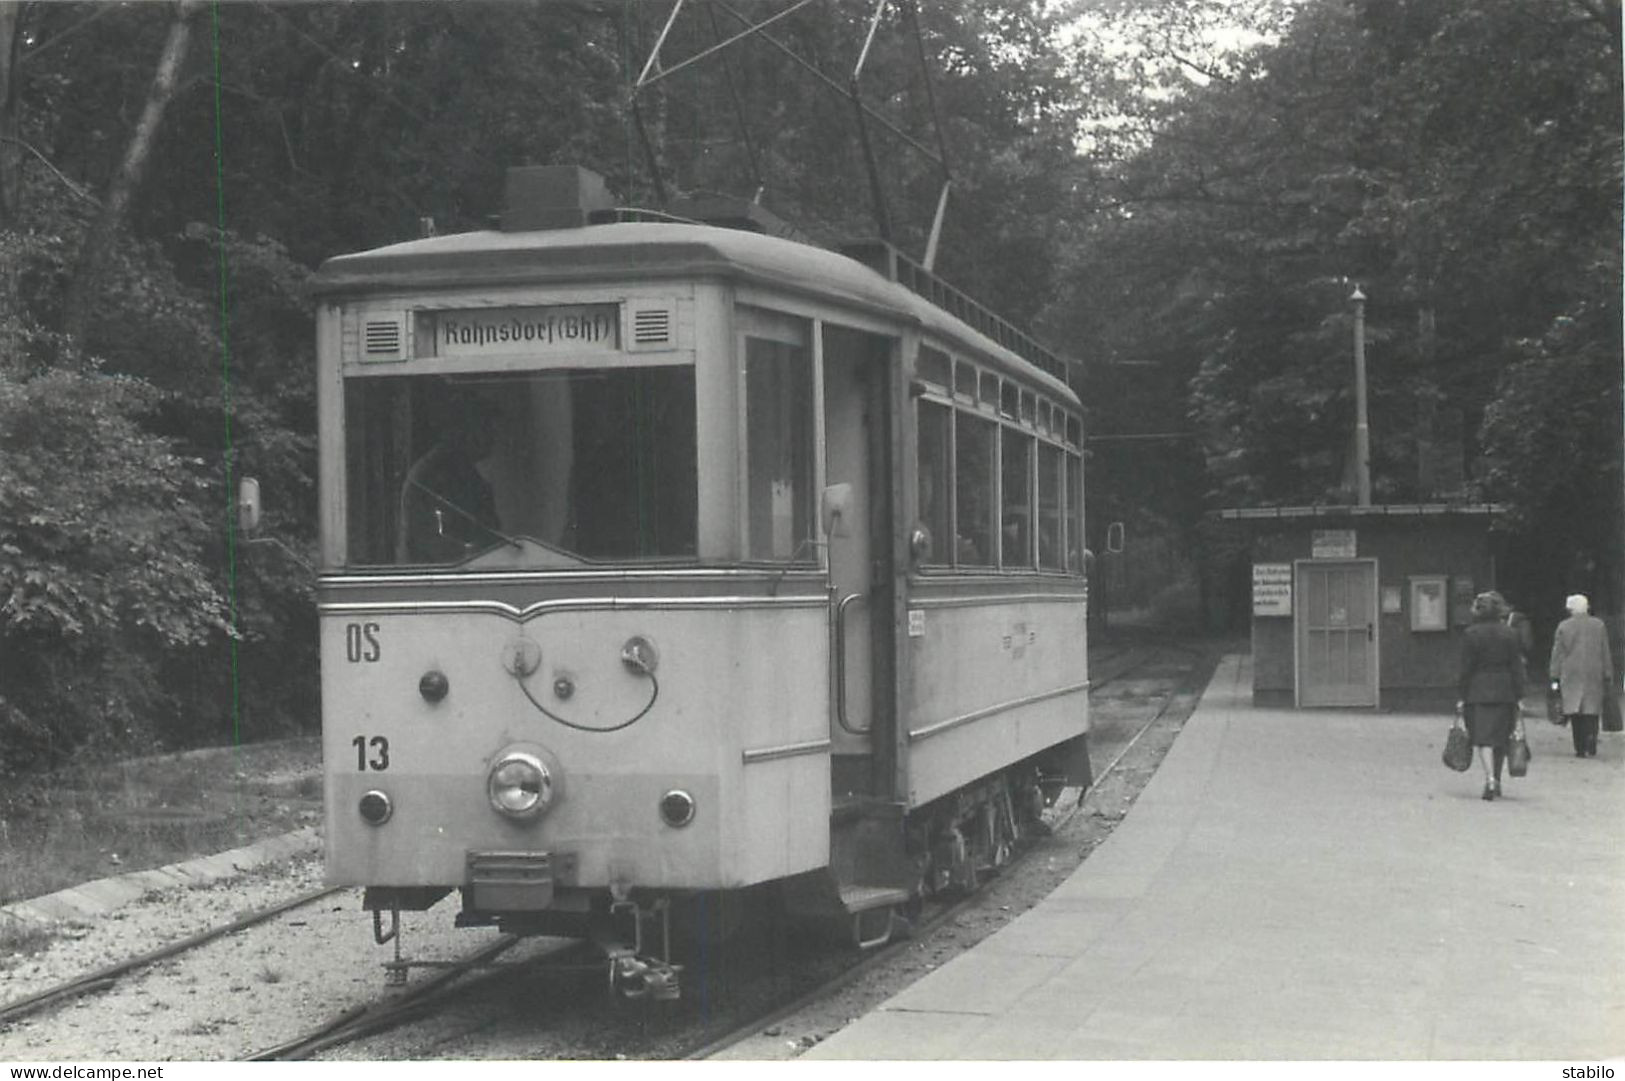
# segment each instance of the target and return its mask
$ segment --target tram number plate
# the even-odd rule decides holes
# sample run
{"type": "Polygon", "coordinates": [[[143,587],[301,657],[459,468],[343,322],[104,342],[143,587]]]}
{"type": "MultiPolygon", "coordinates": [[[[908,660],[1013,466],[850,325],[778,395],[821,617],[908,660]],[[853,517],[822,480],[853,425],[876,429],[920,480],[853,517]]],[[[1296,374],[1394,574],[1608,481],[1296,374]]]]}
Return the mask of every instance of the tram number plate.
{"type": "Polygon", "coordinates": [[[469,852],[467,858],[467,881],[471,895],[471,907],[478,911],[536,911],[551,906],[554,890],[554,861],[551,853],[531,852],[469,852]]]}

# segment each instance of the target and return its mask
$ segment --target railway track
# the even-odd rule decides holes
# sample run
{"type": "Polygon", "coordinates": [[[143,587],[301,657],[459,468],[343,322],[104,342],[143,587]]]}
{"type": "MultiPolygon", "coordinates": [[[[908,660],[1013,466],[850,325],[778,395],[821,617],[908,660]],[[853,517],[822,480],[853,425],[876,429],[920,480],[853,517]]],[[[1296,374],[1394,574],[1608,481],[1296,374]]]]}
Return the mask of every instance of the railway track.
{"type": "MultiPolygon", "coordinates": [[[[570,1045],[575,1028],[594,1030],[593,1041],[603,1043],[605,1029],[621,1034],[608,1039],[618,1055],[636,1059],[703,1059],[713,1057],[869,975],[901,961],[912,947],[986,903],[985,887],[947,902],[931,903],[906,936],[869,954],[846,954],[825,973],[787,992],[758,991],[748,980],[743,989],[728,987],[728,978],[718,979],[719,989],[697,1016],[672,1023],[681,1031],[650,1036],[650,1008],[643,1004],[602,1005],[608,992],[599,998],[600,1009],[578,996],[564,998],[562,1010],[548,1015],[549,1036],[570,1045]]],[[[1126,742],[1111,747],[1111,760],[1097,771],[1091,789],[1100,786],[1135,758],[1134,751],[1188,689],[1200,650],[1177,645],[1127,647],[1103,659],[1104,673],[1093,683],[1096,689],[1129,681],[1149,667],[1177,662],[1180,675],[1140,704],[1150,708],[1126,742]]],[[[296,1054],[317,1054],[343,1043],[375,1035],[388,1026],[420,1020],[440,1006],[455,1002],[476,1019],[484,1008],[501,1009],[501,1000],[515,997],[515,987],[481,979],[424,988],[424,996],[341,1024],[329,1035],[318,1034],[296,1054]],[[501,987],[488,1002],[468,1002],[468,996],[480,997],[482,985],[501,987]]],[[[430,1038],[435,1048],[456,1047],[459,1041],[505,1038],[501,1033],[479,1032],[486,1023],[473,1019],[430,1038]]],[[[1048,822],[1052,833],[1060,831],[1085,804],[1085,791],[1062,796],[1060,813],[1048,822]]],[[[1018,873],[1022,863],[1042,849],[1029,842],[1001,872],[1001,878],[1018,873]]],[[[572,1047],[568,1057],[610,1057],[596,1045],[585,1049],[572,1047]]],[[[524,1041],[537,1038],[521,1032],[528,1020],[515,1020],[507,1038],[524,1041]]],[[[503,1057],[522,1057],[533,1046],[527,1043],[503,1057]]],[[[666,1017],[683,1007],[677,1004],[655,1007],[666,1017]]],[[[685,999],[706,994],[697,986],[685,990],[685,999]]],[[[531,1011],[527,1024],[535,1025],[535,1011],[531,1011]]]]}
{"type": "MultiPolygon", "coordinates": [[[[744,991],[725,990],[691,1021],[664,1025],[652,1040],[644,1031],[649,1013],[641,1004],[595,1009],[580,988],[600,985],[582,978],[574,994],[547,997],[549,1022],[580,1012],[587,1028],[627,1030],[631,1035],[610,1037],[608,1042],[634,1058],[705,1058],[714,1056],[873,972],[896,962],[910,948],[981,904],[985,888],[948,902],[930,905],[905,938],[873,952],[812,965],[820,971],[790,988],[758,993],[747,980],[744,991]]],[[[435,975],[407,990],[340,1013],[295,1038],[244,1056],[247,1061],[307,1059],[467,1004],[474,1018],[512,998],[515,978],[541,986],[566,974],[603,971],[603,961],[586,957],[577,942],[553,946],[521,962],[503,960],[522,939],[507,935],[455,960],[437,963],[435,975]]],[[[240,919],[0,1007],[0,1025],[116,985],[122,977],[334,894],[335,889],[320,889],[246,915],[240,919]]],[[[1128,682],[1147,669],[1176,659],[1183,671],[1200,651],[1174,644],[1118,647],[1097,657],[1092,692],[1128,682]]],[[[1182,678],[1150,693],[1141,705],[1154,707],[1123,743],[1102,748],[1112,759],[1096,771],[1092,789],[1111,778],[1174,703],[1187,680],[1182,678]]],[[[1062,829],[1085,803],[1082,791],[1063,795],[1050,822],[1052,832],[1062,829]]],[[[441,1041],[468,1038],[485,1023],[474,1020],[441,1041]]],[[[1029,842],[1002,874],[1014,874],[1035,849],[1029,842]]],[[[571,1057],[612,1057],[600,1048],[571,1057]]]]}
{"type": "Polygon", "coordinates": [[[484,968],[523,940],[518,936],[504,935],[495,942],[447,964],[427,980],[392,998],[348,1010],[288,1041],[245,1056],[241,1061],[294,1061],[307,1059],[323,1050],[344,1044],[410,1021],[439,1004],[461,978],[484,968]]]}
{"type": "Polygon", "coordinates": [[[175,957],[220,938],[246,929],[339,892],[344,887],[327,887],[307,892],[282,902],[253,911],[229,923],[206,930],[162,947],[114,964],[0,1006],[0,1025],[6,1025],[46,1008],[64,1003],[80,996],[110,989],[122,977],[175,957]]]}

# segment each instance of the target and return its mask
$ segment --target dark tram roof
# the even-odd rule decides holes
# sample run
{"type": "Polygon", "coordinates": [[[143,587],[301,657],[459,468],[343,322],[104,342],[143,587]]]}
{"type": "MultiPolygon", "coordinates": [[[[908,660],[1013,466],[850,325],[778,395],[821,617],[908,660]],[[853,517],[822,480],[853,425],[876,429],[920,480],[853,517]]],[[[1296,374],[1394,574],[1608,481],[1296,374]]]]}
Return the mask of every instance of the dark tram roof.
{"type": "Polygon", "coordinates": [[[736,280],[776,288],[894,318],[901,315],[942,336],[979,350],[1070,402],[1076,399],[1063,380],[907,287],[848,256],[822,248],[743,230],[697,224],[658,222],[625,222],[569,228],[513,232],[484,231],[425,238],[329,259],[321,265],[310,285],[318,297],[431,290],[704,277],[736,280]]]}

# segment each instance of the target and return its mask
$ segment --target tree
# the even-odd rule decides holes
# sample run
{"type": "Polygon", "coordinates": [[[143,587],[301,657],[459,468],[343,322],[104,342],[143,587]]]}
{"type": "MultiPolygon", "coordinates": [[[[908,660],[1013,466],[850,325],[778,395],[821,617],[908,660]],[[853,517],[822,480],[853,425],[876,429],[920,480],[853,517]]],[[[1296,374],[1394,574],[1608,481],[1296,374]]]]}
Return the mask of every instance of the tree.
{"type": "Polygon", "coordinates": [[[66,304],[65,330],[71,340],[79,341],[102,282],[103,269],[123,224],[129,203],[135,195],[146,168],[163,116],[173,95],[190,40],[192,15],[197,8],[197,0],[177,0],[164,48],[157,63],[144,109],[132,132],[122,160],[105,197],[100,215],[85,235],[66,304]]]}
{"type": "MultiPolygon", "coordinates": [[[[1618,505],[1600,491],[1536,498],[1541,478],[1554,463],[1534,450],[1562,444],[1557,413],[1515,402],[1558,356],[1551,329],[1562,325],[1565,357],[1608,355],[1603,298],[1619,294],[1620,83],[1617,3],[1417,2],[1413,0],[1358,0],[1301,7],[1271,42],[1216,65],[1178,63],[1159,71],[1202,70],[1202,79],[1140,99],[1130,93],[1151,68],[1110,85],[1129,120],[1100,162],[1098,212],[1078,227],[1065,321],[1105,359],[1155,365],[1189,393],[1109,400],[1101,416],[1157,430],[1178,426],[1181,405],[1203,445],[1209,504],[1344,502],[1351,415],[1348,296],[1356,282],[1369,294],[1374,479],[1378,501],[1469,497],[1509,501],[1509,526],[1527,540],[1535,517],[1618,505]]],[[[1618,568],[1619,515],[1609,508],[1597,535],[1568,534],[1572,556],[1551,562],[1618,568]]],[[[1618,396],[1618,360],[1564,368],[1551,382],[1600,403],[1618,396]]],[[[1595,477],[1607,476],[1610,444],[1599,437],[1556,461],[1595,477]]],[[[1115,74],[1114,60],[1096,56],[1085,72],[1115,74]]],[[[1205,5],[1175,4],[1175,21],[1205,5]]]]}

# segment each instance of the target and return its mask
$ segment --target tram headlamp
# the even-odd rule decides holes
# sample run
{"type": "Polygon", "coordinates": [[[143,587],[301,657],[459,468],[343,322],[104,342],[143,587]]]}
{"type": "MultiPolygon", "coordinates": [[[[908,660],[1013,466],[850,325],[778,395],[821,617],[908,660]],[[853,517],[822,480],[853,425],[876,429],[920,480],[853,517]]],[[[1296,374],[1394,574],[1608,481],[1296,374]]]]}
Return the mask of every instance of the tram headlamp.
{"type": "Polygon", "coordinates": [[[553,801],[554,783],[551,772],[545,763],[535,754],[522,751],[512,751],[501,756],[492,767],[488,776],[488,795],[493,808],[504,815],[518,819],[533,818],[545,812],[553,801]]]}

